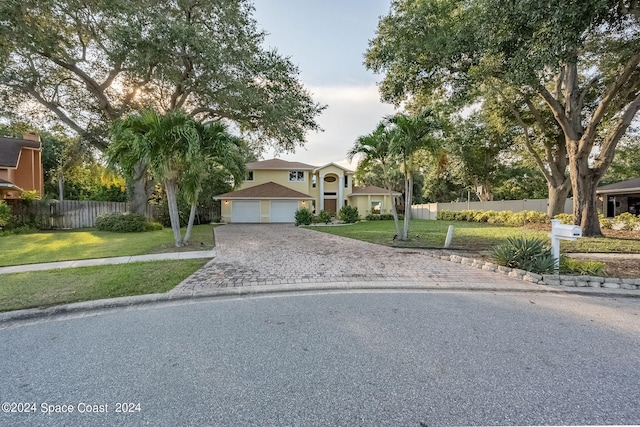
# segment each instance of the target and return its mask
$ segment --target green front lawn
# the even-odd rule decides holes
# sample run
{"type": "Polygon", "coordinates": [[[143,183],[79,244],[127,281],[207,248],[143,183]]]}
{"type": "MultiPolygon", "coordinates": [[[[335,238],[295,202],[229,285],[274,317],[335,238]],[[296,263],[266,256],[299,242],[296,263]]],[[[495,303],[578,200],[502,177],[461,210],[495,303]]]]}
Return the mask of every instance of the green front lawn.
{"type": "MultiPolygon", "coordinates": [[[[411,221],[410,232],[411,241],[405,242],[393,240],[395,233],[393,221],[367,221],[345,226],[311,226],[307,228],[319,231],[341,236],[394,247],[439,248],[443,248],[446,237],[448,226],[453,224],[455,228],[451,248],[476,252],[489,250],[509,237],[521,236],[534,237],[547,240],[550,229],[539,229],[518,227],[500,226],[487,224],[451,221],[421,220],[415,219],[411,221]]],[[[574,242],[562,241],[561,246],[562,250],[568,252],[602,252],[625,253],[640,253],[640,239],[631,237],[607,237],[603,238],[582,238],[574,242]]]]}
{"type": "Polygon", "coordinates": [[[137,255],[184,250],[208,250],[214,247],[213,229],[215,225],[199,225],[193,227],[190,247],[182,248],[176,248],[174,244],[172,230],[167,228],[157,231],[134,233],[120,233],[104,232],[93,229],[87,229],[79,231],[58,231],[4,236],[0,237],[0,266],[7,266],[25,264],[84,259],[137,255]]]}
{"type": "Polygon", "coordinates": [[[0,311],[6,311],[49,306],[76,302],[154,293],[163,293],[173,288],[186,278],[204,265],[209,260],[201,259],[193,260],[173,260],[88,267],[8,274],[0,276],[0,311]]]}

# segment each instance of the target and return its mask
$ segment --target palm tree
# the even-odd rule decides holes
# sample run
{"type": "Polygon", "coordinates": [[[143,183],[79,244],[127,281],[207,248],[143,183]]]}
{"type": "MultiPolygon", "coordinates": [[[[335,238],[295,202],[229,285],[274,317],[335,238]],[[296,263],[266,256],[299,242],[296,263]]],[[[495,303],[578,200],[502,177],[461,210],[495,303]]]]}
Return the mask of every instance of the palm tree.
{"type": "Polygon", "coordinates": [[[225,128],[218,125],[203,125],[181,110],[173,110],[161,115],[148,108],[138,113],[116,121],[111,128],[112,143],[108,152],[109,165],[118,165],[127,172],[132,172],[136,164],[141,160],[147,163],[153,176],[164,188],[168,203],[170,220],[176,246],[179,247],[188,242],[202,182],[202,174],[205,162],[216,161],[223,167],[229,167],[233,170],[241,171],[243,166],[231,165],[239,157],[231,157],[231,153],[238,152],[230,146],[239,144],[236,140],[232,145],[225,128]],[[177,198],[178,188],[181,183],[185,185],[185,193],[192,206],[188,230],[183,242],[181,236],[177,198]]]}
{"type": "Polygon", "coordinates": [[[390,150],[390,132],[385,122],[381,122],[377,127],[375,131],[367,135],[361,136],[355,141],[353,147],[347,152],[347,158],[351,161],[357,156],[362,157],[358,167],[366,168],[372,165],[377,164],[382,167],[384,181],[389,193],[396,232],[399,237],[401,233],[395,201],[394,201],[390,171],[391,166],[394,162],[392,153],[390,150]]]}
{"type": "Polygon", "coordinates": [[[398,156],[405,178],[405,207],[403,231],[399,233],[400,239],[404,241],[408,240],[411,211],[411,206],[413,195],[413,174],[419,170],[418,154],[425,150],[434,153],[437,149],[438,144],[434,134],[442,130],[442,126],[431,110],[425,110],[419,114],[414,116],[400,113],[386,119],[391,128],[390,135],[389,151],[398,156]]]}
{"type": "Polygon", "coordinates": [[[216,121],[205,124],[198,123],[197,128],[201,143],[200,156],[196,156],[185,174],[182,185],[182,190],[191,207],[187,228],[183,241],[185,245],[189,244],[191,232],[195,217],[198,200],[202,190],[202,184],[209,170],[215,169],[225,169],[233,178],[235,183],[240,183],[246,175],[247,146],[244,140],[229,134],[226,127],[223,123],[216,121]]]}

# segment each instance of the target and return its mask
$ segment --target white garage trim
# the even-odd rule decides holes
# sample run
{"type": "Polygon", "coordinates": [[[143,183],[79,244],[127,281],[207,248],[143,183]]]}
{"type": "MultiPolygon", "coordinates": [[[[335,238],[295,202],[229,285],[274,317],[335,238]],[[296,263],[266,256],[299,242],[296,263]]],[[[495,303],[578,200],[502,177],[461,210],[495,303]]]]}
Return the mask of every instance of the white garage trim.
{"type": "Polygon", "coordinates": [[[295,213],[298,208],[298,201],[289,201],[280,200],[276,201],[270,201],[270,215],[269,222],[276,223],[284,223],[295,222],[295,213]]]}
{"type": "Polygon", "coordinates": [[[231,202],[231,223],[261,223],[261,214],[260,201],[245,201],[240,200],[231,202]]]}

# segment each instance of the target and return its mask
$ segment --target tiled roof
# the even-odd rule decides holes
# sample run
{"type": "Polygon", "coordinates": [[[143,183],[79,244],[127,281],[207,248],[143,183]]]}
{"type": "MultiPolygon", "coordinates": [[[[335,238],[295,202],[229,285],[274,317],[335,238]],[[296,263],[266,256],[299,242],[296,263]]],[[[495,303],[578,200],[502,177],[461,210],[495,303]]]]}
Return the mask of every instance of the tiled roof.
{"type": "Polygon", "coordinates": [[[246,164],[249,170],[313,170],[317,167],[307,164],[298,162],[291,162],[275,158],[267,160],[254,162],[246,164]]]}
{"type": "MultiPolygon", "coordinates": [[[[375,186],[367,186],[365,187],[353,187],[352,192],[350,196],[357,195],[388,195],[390,190],[375,186]]],[[[399,195],[402,193],[397,192],[393,192],[393,195],[399,195]]]]}
{"type": "Polygon", "coordinates": [[[0,167],[11,168],[16,168],[22,147],[26,147],[39,149],[41,146],[40,142],[28,140],[0,137],[0,167]]]}
{"type": "Polygon", "coordinates": [[[312,197],[306,194],[293,190],[289,188],[273,182],[267,182],[269,183],[262,184],[247,188],[215,196],[214,199],[296,199],[313,199],[312,197]]]}
{"type": "Polygon", "coordinates": [[[617,192],[619,193],[628,190],[635,191],[633,192],[639,191],[640,187],[640,178],[633,179],[599,187],[597,190],[598,194],[606,193],[610,191],[617,192]]]}

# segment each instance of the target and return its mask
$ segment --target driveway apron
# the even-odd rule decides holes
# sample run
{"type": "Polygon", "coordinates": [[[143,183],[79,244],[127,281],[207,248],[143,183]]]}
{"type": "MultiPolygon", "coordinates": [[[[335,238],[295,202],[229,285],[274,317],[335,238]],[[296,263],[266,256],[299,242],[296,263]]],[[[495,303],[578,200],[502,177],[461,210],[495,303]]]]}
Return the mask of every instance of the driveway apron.
{"type": "Polygon", "coordinates": [[[539,290],[543,287],[494,273],[427,256],[423,251],[407,249],[396,249],[297,227],[291,224],[233,224],[215,228],[217,256],[171,291],[172,294],[196,294],[209,292],[217,288],[249,286],[293,284],[310,284],[344,282],[389,282],[390,288],[404,283],[420,283],[444,288],[487,287],[497,289],[539,290]]]}

